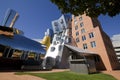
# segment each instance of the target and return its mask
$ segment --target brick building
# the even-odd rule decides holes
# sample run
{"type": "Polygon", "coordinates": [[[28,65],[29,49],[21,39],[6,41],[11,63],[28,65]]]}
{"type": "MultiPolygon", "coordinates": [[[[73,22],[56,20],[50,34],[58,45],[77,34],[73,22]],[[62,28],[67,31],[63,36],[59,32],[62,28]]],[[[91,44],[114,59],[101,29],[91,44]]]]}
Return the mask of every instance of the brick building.
{"type": "Polygon", "coordinates": [[[119,65],[118,60],[116,56],[115,52],[113,48],[113,46],[109,37],[102,29],[102,28],[97,18],[91,18],[85,15],[76,16],[72,15],[72,34],[74,41],[75,39],[76,45],[76,46],[82,49],[88,50],[96,53],[97,55],[98,53],[98,56],[90,57],[95,61],[96,69],[99,70],[112,70],[120,68],[119,65]]]}

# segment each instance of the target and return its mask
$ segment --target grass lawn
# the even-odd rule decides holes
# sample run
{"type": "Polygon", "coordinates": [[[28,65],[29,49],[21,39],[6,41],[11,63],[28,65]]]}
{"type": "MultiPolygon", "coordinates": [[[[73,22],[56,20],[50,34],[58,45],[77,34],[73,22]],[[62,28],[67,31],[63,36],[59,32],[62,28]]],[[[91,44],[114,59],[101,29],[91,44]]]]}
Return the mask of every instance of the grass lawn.
{"type": "Polygon", "coordinates": [[[29,73],[19,72],[14,74],[21,75],[27,74],[31,75],[43,78],[47,80],[118,80],[113,77],[109,75],[101,73],[86,75],[88,74],[81,74],[67,71],[65,72],[61,72],[47,73],[29,73]]]}

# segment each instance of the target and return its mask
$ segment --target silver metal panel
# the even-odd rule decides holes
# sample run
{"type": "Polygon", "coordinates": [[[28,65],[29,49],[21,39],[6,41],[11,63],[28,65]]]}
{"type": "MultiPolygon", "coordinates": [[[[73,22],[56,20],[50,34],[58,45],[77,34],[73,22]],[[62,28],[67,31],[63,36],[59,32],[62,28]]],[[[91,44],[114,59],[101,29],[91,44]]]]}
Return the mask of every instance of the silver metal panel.
{"type": "Polygon", "coordinates": [[[93,52],[87,50],[81,49],[77,47],[65,44],[66,47],[74,51],[75,52],[77,53],[75,54],[82,55],[98,55],[93,52]]]}
{"type": "Polygon", "coordinates": [[[17,49],[27,51],[39,53],[45,53],[44,47],[41,46],[41,44],[35,41],[25,37],[24,36],[15,34],[14,37],[10,38],[6,36],[0,35],[0,44],[3,45],[8,46],[14,49],[17,49]]]}

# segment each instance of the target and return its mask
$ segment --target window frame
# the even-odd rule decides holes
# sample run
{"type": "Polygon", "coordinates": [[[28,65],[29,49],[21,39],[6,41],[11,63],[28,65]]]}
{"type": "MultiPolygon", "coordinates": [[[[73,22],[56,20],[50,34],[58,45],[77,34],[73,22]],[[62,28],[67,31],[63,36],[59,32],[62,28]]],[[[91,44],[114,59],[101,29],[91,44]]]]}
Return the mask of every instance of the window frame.
{"type": "Polygon", "coordinates": [[[92,48],[95,48],[96,47],[96,43],[97,42],[93,41],[91,42],[90,43],[92,48]]]}

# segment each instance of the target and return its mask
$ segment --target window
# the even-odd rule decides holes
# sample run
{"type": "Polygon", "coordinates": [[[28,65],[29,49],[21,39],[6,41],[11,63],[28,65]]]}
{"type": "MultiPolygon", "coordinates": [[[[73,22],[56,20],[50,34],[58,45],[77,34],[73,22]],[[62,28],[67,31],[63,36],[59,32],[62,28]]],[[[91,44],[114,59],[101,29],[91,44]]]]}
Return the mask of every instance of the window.
{"type": "Polygon", "coordinates": [[[83,27],[84,25],[82,21],[80,24],[80,27],[83,27]]]}
{"type": "Polygon", "coordinates": [[[86,36],[84,36],[86,35],[82,36],[82,41],[86,40],[86,36]]]}
{"type": "Polygon", "coordinates": [[[94,37],[94,33],[92,32],[90,33],[89,34],[89,38],[93,38],[94,37]]]}
{"type": "Polygon", "coordinates": [[[60,39],[60,44],[62,44],[64,40],[62,39],[60,39]]]}
{"type": "Polygon", "coordinates": [[[56,33],[57,32],[59,31],[59,25],[58,27],[59,23],[58,22],[54,22],[54,27],[53,27],[56,33]]]}
{"type": "Polygon", "coordinates": [[[74,21],[75,26],[78,22],[77,20],[74,20],[74,21]]]}
{"type": "Polygon", "coordinates": [[[78,26],[75,26],[75,30],[79,29],[78,28],[78,26]]]}
{"type": "Polygon", "coordinates": [[[68,39],[68,43],[72,43],[72,39],[69,37],[68,39]]]}
{"type": "Polygon", "coordinates": [[[62,24],[64,23],[62,18],[60,21],[61,25],[62,24]]]}
{"type": "Polygon", "coordinates": [[[80,22],[82,20],[82,16],[80,16],[79,18],[80,22]]]}
{"type": "Polygon", "coordinates": [[[83,29],[85,28],[81,29],[81,33],[85,33],[85,29],[83,29]]]}
{"type": "Polygon", "coordinates": [[[62,47],[62,45],[59,45],[59,49],[58,47],[59,51],[61,51],[62,47]]]}
{"type": "Polygon", "coordinates": [[[58,22],[54,22],[54,26],[58,26],[58,22]]]}
{"type": "Polygon", "coordinates": [[[80,42],[79,38],[76,38],[76,42],[80,42]]]}
{"type": "Polygon", "coordinates": [[[74,23],[76,26],[77,22],[78,24],[76,16],[74,16],[74,23]]]}
{"type": "Polygon", "coordinates": [[[59,41],[60,39],[60,37],[56,37],[56,41],[59,41]]]}
{"type": "Polygon", "coordinates": [[[88,48],[86,43],[83,44],[83,49],[87,49],[88,48]]]}
{"type": "Polygon", "coordinates": [[[95,41],[91,41],[93,42],[89,42],[91,43],[91,47],[93,48],[96,47],[96,42],[95,41]]]}
{"type": "Polygon", "coordinates": [[[74,19],[76,19],[76,16],[74,14],[74,19]]]}
{"type": "Polygon", "coordinates": [[[53,41],[53,45],[56,45],[57,44],[56,41],[53,41]]]}
{"type": "Polygon", "coordinates": [[[51,52],[55,51],[55,47],[51,47],[51,52]]]}
{"type": "Polygon", "coordinates": [[[78,30],[76,33],[76,36],[80,35],[79,34],[78,30]]]}

